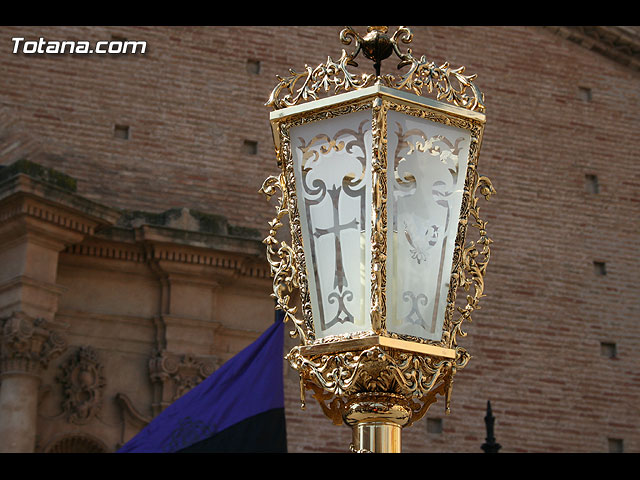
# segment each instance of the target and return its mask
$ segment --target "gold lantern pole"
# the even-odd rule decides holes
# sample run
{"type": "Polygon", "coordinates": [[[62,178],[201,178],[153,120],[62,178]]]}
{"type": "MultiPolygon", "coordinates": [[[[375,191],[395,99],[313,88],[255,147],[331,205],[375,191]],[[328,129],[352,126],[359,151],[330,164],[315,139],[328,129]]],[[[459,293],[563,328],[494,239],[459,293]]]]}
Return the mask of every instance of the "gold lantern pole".
{"type": "Polygon", "coordinates": [[[445,411],[449,413],[452,384],[455,373],[469,362],[470,355],[456,340],[466,335],[461,326],[478,306],[484,290],[484,277],[490,254],[491,241],[486,232],[486,222],[480,219],[477,192],[487,199],[496,192],[488,178],[479,175],[476,169],[484,125],[484,97],[473,83],[476,75],[464,76],[464,67],[451,69],[448,63],[437,66],[423,57],[415,59],[410,49],[402,54],[399,44],[412,42],[412,32],[403,26],[389,37],[387,27],[370,27],[363,38],[348,26],[339,34],[343,45],[356,44],[353,53],[342,52],[341,57],[298,73],[291,70],[289,76],[280,78],[267,103],[273,109],[271,116],[275,148],[281,173],[266,179],[261,190],[269,199],[279,191],[280,196],[265,244],[273,278],[273,298],[295,329],[290,333],[302,341],[286,355],[291,366],[300,373],[301,404],[305,406],[305,390],[311,390],[326,416],[337,425],[346,424],[353,429],[352,452],[401,452],[401,430],[423,417],[438,395],[445,396],[445,411]],[[334,114],[319,96],[332,90],[347,96],[340,105],[340,113],[370,108],[372,115],[372,139],[371,276],[370,330],[316,339],[309,289],[309,282],[291,152],[290,127],[334,114]],[[453,257],[442,336],[434,341],[389,332],[386,319],[387,196],[387,127],[385,115],[394,108],[443,124],[456,126],[470,132],[468,163],[453,257]],[[374,62],[375,74],[355,75],[348,70],[360,52],[374,62]],[[394,53],[400,59],[398,69],[408,67],[408,72],[399,77],[381,74],[381,62],[394,53]],[[289,217],[291,245],[276,238],[285,216],[289,217]],[[480,238],[465,245],[468,225],[478,228],[480,238]],[[290,303],[292,291],[300,291],[301,317],[290,303]],[[456,306],[456,294],[459,287],[468,292],[465,306],[456,306]],[[437,101],[414,99],[424,93],[435,93],[437,101]]]}

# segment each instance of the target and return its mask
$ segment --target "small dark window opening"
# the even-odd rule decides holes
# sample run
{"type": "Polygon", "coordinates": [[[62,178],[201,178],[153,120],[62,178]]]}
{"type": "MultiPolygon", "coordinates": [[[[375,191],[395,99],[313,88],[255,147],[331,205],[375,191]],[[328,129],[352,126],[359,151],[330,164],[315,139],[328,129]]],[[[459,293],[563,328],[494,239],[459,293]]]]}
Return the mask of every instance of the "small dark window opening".
{"type": "Polygon", "coordinates": [[[623,453],[624,451],[623,441],[622,439],[612,438],[608,438],[608,445],[609,453],[623,453]]]}
{"type": "Polygon", "coordinates": [[[585,177],[585,187],[587,192],[590,193],[595,194],[599,193],[599,185],[598,178],[596,175],[592,174],[586,174],[585,177]]]}
{"type": "Polygon", "coordinates": [[[610,342],[601,342],[601,354],[606,357],[611,358],[616,358],[617,356],[617,347],[616,343],[610,342]]]}
{"type": "Polygon", "coordinates": [[[245,140],[243,144],[243,148],[242,150],[244,154],[251,155],[256,155],[257,153],[258,145],[256,141],[245,140]]]}
{"type": "Polygon", "coordinates": [[[128,140],[130,136],[130,127],[127,125],[115,125],[114,128],[114,137],[116,138],[128,140]]]}
{"type": "Polygon", "coordinates": [[[261,66],[261,62],[257,60],[249,59],[247,62],[246,66],[247,72],[252,74],[256,74],[256,75],[260,73],[261,66]]]}
{"type": "Polygon", "coordinates": [[[591,102],[592,98],[592,92],[590,88],[586,87],[579,87],[579,94],[581,99],[586,102],[591,102]]]}
{"type": "Polygon", "coordinates": [[[595,274],[599,276],[603,276],[607,274],[605,262],[593,261],[594,266],[594,270],[595,274]]]}
{"type": "Polygon", "coordinates": [[[442,419],[440,418],[427,418],[427,424],[426,422],[427,431],[428,433],[435,434],[441,434],[443,430],[443,426],[442,419]]]}

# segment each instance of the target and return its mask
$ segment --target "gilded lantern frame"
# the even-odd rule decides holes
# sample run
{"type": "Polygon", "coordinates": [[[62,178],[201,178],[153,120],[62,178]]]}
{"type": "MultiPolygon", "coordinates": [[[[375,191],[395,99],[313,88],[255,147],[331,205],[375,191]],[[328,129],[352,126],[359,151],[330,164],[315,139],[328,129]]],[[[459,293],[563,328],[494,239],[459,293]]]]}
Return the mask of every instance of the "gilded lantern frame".
{"type": "Polygon", "coordinates": [[[266,104],[274,107],[270,119],[280,174],[265,179],[261,190],[269,199],[279,190],[280,196],[265,244],[273,278],[273,296],[277,309],[283,310],[285,322],[291,321],[294,326],[291,337],[300,337],[302,344],[293,348],[287,356],[291,366],[299,372],[301,400],[304,406],[304,389],[311,389],[326,415],[337,424],[341,423],[354,398],[373,393],[396,396],[412,411],[410,423],[420,418],[434,401],[437,393],[445,396],[445,408],[448,413],[454,373],[468,363],[470,356],[457,340],[466,335],[462,328],[484,295],[484,277],[490,257],[491,240],[487,234],[486,223],[480,216],[478,194],[487,200],[496,192],[490,180],[478,173],[477,166],[485,126],[484,97],[473,84],[474,76],[463,76],[464,67],[451,70],[447,64],[440,67],[413,57],[410,51],[402,57],[411,70],[397,82],[390,76],[377,77],[364,75],[359,79],[345,70],[353,57],[344,52],[337,63],[330,60],[314,69],[307,67],[306,74],[294,74],[280,81],[266,104]],[[386,225],[387,113],[391,110],[468,130],[471,137],[465,182],[458,222],[442,336],[438,341],[387,332],[386,326],[386,225]],[[293,126],[363,110],[371,109],[373,141],[372,172],[373,200],[371,238],[371,279],[370,330],[315,339],[300,217],[296,193],[289,131],[293,126]],[[276,238],[288,215],[291,245],[276,238]],[[291,293],[299,289],[301,304],[301,317],[297,316],[297,307],[291,304],[291,293]],[[329,98],[317,98],[321,89],[328,90],[331,84],[337,93],[329,98]],[[478,229],[478,238],[466,244],[469,225],[478,229]],[[467,292],[465,305],[455,305],[461,288],[467,292]],[[422,96],[423,89],[439,92],[436,100],[422,96]],[[457,79],[461,87],[456,91],[449,77],[457,79]],[[294,91],[293,84],[302,80],[303,86],[294,91]],[[464,93],[468,87],[472,93],[470,97],[464,93]]]}
{"type": "MultiPolygon", "coordinates": [[[[487,178],[477,174],[478,159],[485,122],[485,115],[382,86],[376,85],[359,91],[335,96],[330,99],[312,101],[299,108],[290,107],[272,112],[271,121],[279,166],[281,170],[280,176],[271,179],[271,184],[277,182],[283,193],[284,211],[289,216],[294,277],[290,284],[300,288],[303,320],[294,320],[297,332],[306,346],[339,342],[378,335],[404,341],[396,344],[415,351],[404,342],[418,343],[448,349],[455,348],[460,322],[453,319],[458,286],[471,287],[474,281],[467,279],[470,274],[475,281],[474,290],[482,287],[477,278],[479,263],[480,259],[471,260],[471,254],[480,253],[488,261],[490,243],[483,231],[479,242],[483,249],[464,249],[469,215],[474,218],[477,226],[484,230],[484,223],[479,218],[474,197],[479,187],[486,198],[494,192],[487,178]],[[440,342],[386,331],[386,299],[385,276],[382,268],[386,251],[386,199],[374,198],[374,203],[379,203],[372,219],[372,302],[370,311],[372,331],[331,336],[316,340],[313,324],[306,267],[290,145],[289,130],[294,126],[360,111],[366,109],[372,111],[373,155],[374,197],[385,196],[387,163],[386,146],[386,113],[391,110],[468,130],[471,135],[468,163],[458,224],[443,333],[440,342]]],[[[287,313],[289,299],[278,294],[280,285],[275,289],[278,305],[287,313]]],[[[471,306],[478,306],[476,301],[482,294],[481,290],[471,297],[461,313],[468,311],[471,306]]],[[[422,351],[436,353],[435,349],[422,348],[422,351]]]]}

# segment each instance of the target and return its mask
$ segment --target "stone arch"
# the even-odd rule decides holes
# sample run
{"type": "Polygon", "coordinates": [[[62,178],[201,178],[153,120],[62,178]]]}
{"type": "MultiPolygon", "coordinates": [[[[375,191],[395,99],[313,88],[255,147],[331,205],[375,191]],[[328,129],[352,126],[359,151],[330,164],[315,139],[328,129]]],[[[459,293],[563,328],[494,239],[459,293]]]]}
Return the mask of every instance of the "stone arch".
{"type": "Polygon", "coordinates": [[[105,444],[97,438],[87,434],[74,433],[72,434],[66,434],[56,438],[50,442],[43,450],[43,453],[107,453],[108,450],[105,444]]]}

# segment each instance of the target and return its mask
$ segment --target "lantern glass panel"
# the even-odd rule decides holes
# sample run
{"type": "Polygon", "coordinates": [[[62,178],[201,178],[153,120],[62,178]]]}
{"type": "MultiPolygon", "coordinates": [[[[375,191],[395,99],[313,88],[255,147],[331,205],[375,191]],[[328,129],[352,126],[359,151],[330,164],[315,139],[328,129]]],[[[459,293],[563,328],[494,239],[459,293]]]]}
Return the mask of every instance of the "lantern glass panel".
{"type": "Polygon", "coordinates": [[[389,111],[387,121],[388,148],[387,153],[387,182],[388,186],[387,209],[388,220],[387,243],[387,331],[436,341],[441,339],[450,281],[454,249],[468,162],[470,132],[450,125],[395,111],[389,111]]]}
{"type": "Polygon", "coordinates": [[[372,152],[371,111],[365,110],[292,126],[290,130],[291,150],[307,271],[307,277],[316,338],[359,331],[370,330],[370,277],[371,256],[369,240],[371,233],[371,156],[372,152]]]}

